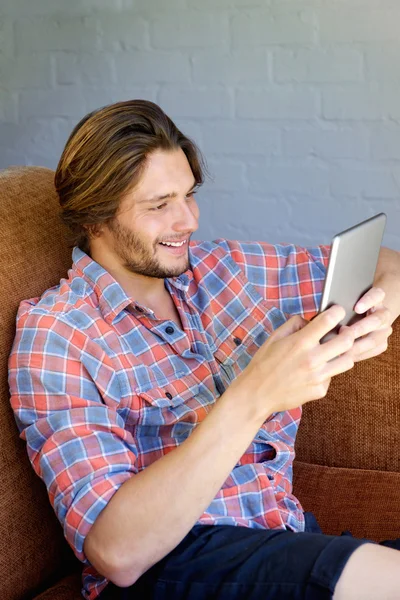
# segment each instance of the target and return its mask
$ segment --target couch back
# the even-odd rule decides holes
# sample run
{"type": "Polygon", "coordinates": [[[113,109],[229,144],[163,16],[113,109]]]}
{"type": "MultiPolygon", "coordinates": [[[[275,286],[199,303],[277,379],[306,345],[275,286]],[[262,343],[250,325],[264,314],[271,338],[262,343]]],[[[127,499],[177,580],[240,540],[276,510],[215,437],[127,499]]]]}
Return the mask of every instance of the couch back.
{"type": "Polygon", "coordinates": [[[25,443],[20,439],[9,401],[7,362],[15,332],[15,316],[20,301],[26,298],[38,296],[46,289],[58,283],[61,278],[65,277],[72,262],[70,250],[65,242],[64,229],[58,218],[58,204],[54,186],[54,172],[48,169],[36,167],[10,168],[0,172],[0,237],[2,241],[0,260],[0,424],[1,437],[0,452],[0,566],[1,598],[9,600],[29,598],[73,567],[75,559],[63,536],[62,529],[51,508],[44,485],[34,472],[28,460],[25,443]]]}
{"type": "MultiPolygon", "coordinates": [[[[40,296],[43,291],[59,282],[71,265],[71,252],[65,241],[65,231],[58,218],[58,204],[53,181],[54,171],[37,167],[22,167],[0,171],[0,234],[3,241],[0,259],[0,428],[1,433],[0,456],[0,564],[1,598],[15,600],[33,597],[35,592],[45,588],[78,565],[63,537],[62,530],[49,503],[44,485],[34,472],[28,460],[25,445],[19,438],[9,401],[7,362],[15,332],[15,316],[20,300],[40,296]]],[[[400,444],[400,318],[392,336],[389,351],[377,358],[357,364],[353,370],[334,379],[326,399],[306,405],[296,444],[299,477],[300,499],[308,494],[311,508],[321,474],[328,476],[318,466],[354,468],[357,475],[361,469],[391,472],[387,490],[396,489],[388,510],[397,520],[399,499],[400,444]]],[[[329,502],[329,477],[326,492],[319,494],[329,502]]],[[[342,471],[332,469],[340,475],[338,481],[342,479],[342,471]]],[[[360,489],[366,479],[360,479],[360,489]]],[[[333,513],[329,505],[327,514],[333,513]]]]}

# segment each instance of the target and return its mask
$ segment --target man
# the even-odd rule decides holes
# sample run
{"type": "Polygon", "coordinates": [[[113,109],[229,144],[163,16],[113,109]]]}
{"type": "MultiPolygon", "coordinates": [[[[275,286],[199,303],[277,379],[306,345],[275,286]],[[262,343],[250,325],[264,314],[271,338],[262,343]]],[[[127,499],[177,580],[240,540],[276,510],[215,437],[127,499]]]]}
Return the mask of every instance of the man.
{"type": "Polygon", "coordinates": [[[325,397],[332,376],[350,369],[357,362],[385,351],[393,320],[400,314],[400,260],[397,252],[382,250],[374,288],[357,304],[358,311],[369,315],[322,346],[318,341],[342,319],[345,311],[336,305],[309,322],[316,313],[328,258],[328,249],[229,241],[189,242],[200,217],[194,194],[203,181],[202,161],[196,148],[155,104],[137,100],[110,105],[85,117],[72,132],[57,167],[55,182],[61,205],[61,217],[71,230],[73,264],[67,278],[38,298],[22,301],[17,318],[17,332],[9,363],[11,402],[33,466],[46,484],[51,502],[72,548],[84,565],[84,598],[228,599],[361,598],[397,598],[400,587],[400,554],[392,549],[347,536],[334,537],[315,532],[315,524],[292,493],[291,480],[294,442],[303,403],[325,397]]]}

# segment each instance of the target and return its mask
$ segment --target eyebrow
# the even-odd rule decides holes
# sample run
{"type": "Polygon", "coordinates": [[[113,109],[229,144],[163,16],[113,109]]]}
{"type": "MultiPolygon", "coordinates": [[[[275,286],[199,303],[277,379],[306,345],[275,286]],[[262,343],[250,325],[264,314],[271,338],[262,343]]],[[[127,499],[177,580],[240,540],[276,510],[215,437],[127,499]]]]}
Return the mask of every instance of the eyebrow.
{"type": "MultiPolygon", "coordinates": [[[[138,205],[143,204],[151,204],[159,202],[163,200],[171,198],[175,198],[178,195],[177,192],[171,192],[171,193],[146,199],[143,199],[137,202],[138,205]]],[[[193,183],[187,193],[191,191],[195,188],[197,184],[196,180],[193,180],[193,183]]]]}

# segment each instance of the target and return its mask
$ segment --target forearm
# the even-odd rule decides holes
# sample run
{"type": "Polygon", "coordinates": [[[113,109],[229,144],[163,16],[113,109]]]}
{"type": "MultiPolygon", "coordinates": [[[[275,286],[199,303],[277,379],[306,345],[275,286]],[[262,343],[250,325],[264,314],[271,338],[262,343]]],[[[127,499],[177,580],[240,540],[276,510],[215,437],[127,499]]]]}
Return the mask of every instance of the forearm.
{"type": "Polygon", "coordinates": [[[181,445],[124,483],[95,522],[85,542],[85,553],[94,566],[104,575],[122,587],[130,585],[144,572],[177,546],[190,530],[218,492],[231,471],[250,444],[262,422],[259,416],[251,413],[251,404],[231,386],[219,400],[205,419],[181,445]]]}
{"type": "Polygon", "coordinates": [[[384,305],[388,308],[392,316],[392,323],[400,314],[400,253],[396,251],[386,248],[382,248],[380,254],[374,282],[374,286],[383,289],[385,293],[384,305]]]}

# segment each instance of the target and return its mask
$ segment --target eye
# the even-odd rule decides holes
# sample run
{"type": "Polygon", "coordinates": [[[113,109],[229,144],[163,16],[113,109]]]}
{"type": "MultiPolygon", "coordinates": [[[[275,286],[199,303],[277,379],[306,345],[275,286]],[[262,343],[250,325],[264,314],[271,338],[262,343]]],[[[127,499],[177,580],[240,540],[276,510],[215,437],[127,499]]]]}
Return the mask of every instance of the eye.
{"type": "Polygon", "coordinates": [[[196,189],[192,191],[188,194],[187,194],[186,198],[189,199],[195,195],[197,193],[198,189],[196,189]]]}
{"type": "Polygon", "coordinates": [[[148,209],[152,211],[162,210],[166,205],[166,203],[164,203],[154,208],[148,209]]]}

